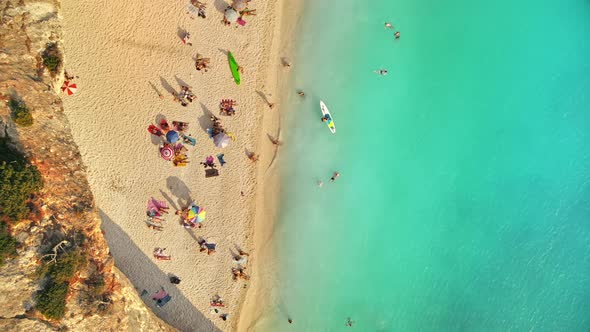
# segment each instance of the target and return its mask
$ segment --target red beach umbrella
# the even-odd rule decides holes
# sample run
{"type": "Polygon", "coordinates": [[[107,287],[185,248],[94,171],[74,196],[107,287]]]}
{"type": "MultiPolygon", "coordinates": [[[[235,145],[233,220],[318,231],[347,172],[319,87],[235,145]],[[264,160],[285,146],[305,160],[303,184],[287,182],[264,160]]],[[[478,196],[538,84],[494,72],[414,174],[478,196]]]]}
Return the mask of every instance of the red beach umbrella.
{"type": "Polygon", "coordinates": [[[162,158],[169,161],[170,159],[171,161],[174,156],[174,151],[172,147],[168,145],[166,145],[160,149],[160,151],[162,158]]]}
{"type": "Polygon", "coordinates": [[[62,87],[61,88],[62,92],[66,93],[68,95],[73,95],[77,90],[77,85],[74,83],[69,82],[71,81],[65,81],[62,87]]]}

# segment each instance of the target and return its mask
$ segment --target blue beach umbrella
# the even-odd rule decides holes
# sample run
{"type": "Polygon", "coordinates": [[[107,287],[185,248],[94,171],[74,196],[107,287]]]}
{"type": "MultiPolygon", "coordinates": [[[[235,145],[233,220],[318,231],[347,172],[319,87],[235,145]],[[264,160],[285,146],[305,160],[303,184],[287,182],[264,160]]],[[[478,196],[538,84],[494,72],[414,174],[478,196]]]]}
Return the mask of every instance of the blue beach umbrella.
{"type": "Polygon", "coordinates": [[[166,138],[168,142],[173,143],[177,142],[179,139],[179,137],[178,132],[174,131],[175,130],[171,130],[166,134],[166,138]]]}

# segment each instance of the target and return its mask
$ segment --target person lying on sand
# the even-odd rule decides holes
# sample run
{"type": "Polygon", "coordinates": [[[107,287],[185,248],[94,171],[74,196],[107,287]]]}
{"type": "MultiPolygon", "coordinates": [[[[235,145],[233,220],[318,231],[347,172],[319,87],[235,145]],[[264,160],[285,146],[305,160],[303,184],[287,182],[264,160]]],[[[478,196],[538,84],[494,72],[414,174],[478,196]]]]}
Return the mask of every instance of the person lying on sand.
{"type": "Polygon", "coordinates": [[[148,220],[159,223],[162,223],[164,220],[158,217],[157,211],[153,210],[148,210],[150,211],[147,211],[148,220]]]}
{"type": "Polygon", "coordinates": [[[153,254],[156,259],[161,260],[170,260],[171,258],[171,256],[163,252],[167,249],[165,248],[158,248],[160,247],[156,248],[155,249],[153,254]]]}
{"type": "Polygon", "coordinates": [[[225,305],[223,299],[218,295],[216,295],[211,299],[210,304],[211,306],[216,307],[224,307],[225,305]]]}
{"type": "Polygon", "coordinates": [[[209,67],[210,58],[205,58],[201,56],[203,55],[197,54],[196,60],[195,63],[196,70],[199,71],[204,70],[202,71],[207,72],[209,67]]]}
{"type": "Polygon", "coordinates": [[[257,162],[259,159],[259,155],[256,154],[252,152],[252,153],[249,154],[248,158],[253,162],[257,162]]]}
{"type": "Polygon", "coordinates": [[[238,268],[232,268],[232,278],[235,282],[239,278],[246,280],[248,280],[251,278],[246,274],[244,273],[245,267],[240,267],[238,268]]]}

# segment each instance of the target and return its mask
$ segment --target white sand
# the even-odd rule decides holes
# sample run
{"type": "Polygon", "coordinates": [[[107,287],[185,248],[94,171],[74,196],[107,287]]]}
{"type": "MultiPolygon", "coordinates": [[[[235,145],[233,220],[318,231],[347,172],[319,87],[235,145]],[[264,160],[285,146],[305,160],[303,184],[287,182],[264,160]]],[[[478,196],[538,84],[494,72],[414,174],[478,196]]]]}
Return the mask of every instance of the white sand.
{"type": "MultiPolygon", "coordinates": [[[[256,202],[274,205],[274,196],[264,199],[255,195],[262,192],[263,174],[275,178],[269,165],[274,156],[274,148],[265,134],[277,135],[279,105],[270,111],[257,91],[263,91],[273,101],[276,96],[278,72],[280,68],[279,37],[281,5],[277,0],[254,0],[250,5],[259,15],[245,18],[249,23],[244,27],[226,27],[220,22],[226,5],[222,0],[208,1],[207,19],[191,18],[185,14],[188,1],[150,0],[62,0],[66,67],[70,74],[77,75],[78,94],[64,98],[65,111],[72,125],[72,131],[88,170],[89,181],[103,220],[103,229],[117,265],[140,291],[146,289],[150,295],[163,286],[174,298],[165,308],[156,308],[149,295],[142,297],[162,319],[183,331],[234,330],[236,326],[247,283],[231,280],[232,252],[237,245],[249,253],[252,249],[254,216],[262,221],[256,224],[263,227],[273,220],[260,209],[256,210],[256,202]],[[188,146],[191,165],[176,168],[159,157],[158,147],[146,128],[162,114],[170,121],[179,120],[191,123],[188,132],[197,139],[197,147],[188,146]],[[236,117],[221,117],[224,124],[238,139],[222,150],[215,147],[205,132],[211,112],[217,115],[219,100],[230,97],[238,102],[236,117]],[[146,203],[151,196],[173,202],[163,233],[151,230],[144,226],[146,203]],[[181,227],[173,209],[182,207],[191,199],[207,209],[207,218],[203,228],[190,232],[181,227]],[[227,165],[220,169],[220,177],[205,179],[200,160],[224,152],[227,165]],[[180,90],[180,82],[187,82],[198,98],[186,108],[174,102],[166,89],[180,90]],[[209,301],[214,294],[222,295],[228,306],[222,311],[231,314],[226,322],[209,313],[209,301]],[[230,49],[245,71],[240,87],[233,82],[227,63],[226,51],[230,49]],[[217,243],[217,253],[210,256],[198,252],[196,241],[198,236],[217,243]],[[198,52],[211,59],[212,69],[207,73],[196,72],[193,58],[198,52]],[[173,259],[167,262],[154,261],[152,253],[155,246],[166,247],[173,259]],[[191,32],[192,48],[182,44],[178,34],[182,28],[191,32]],[[256,165],[246,158],[245,150],[261,152],[261,159],[256,165]],[[183,281],[178,286],[168,283],[168,273],[178,275],[183,281]],[[150,82],[166,97],[160,100],[150,82]]],[[[253,254],[247,270],[255,283],[260,260],[253,254]]]]}

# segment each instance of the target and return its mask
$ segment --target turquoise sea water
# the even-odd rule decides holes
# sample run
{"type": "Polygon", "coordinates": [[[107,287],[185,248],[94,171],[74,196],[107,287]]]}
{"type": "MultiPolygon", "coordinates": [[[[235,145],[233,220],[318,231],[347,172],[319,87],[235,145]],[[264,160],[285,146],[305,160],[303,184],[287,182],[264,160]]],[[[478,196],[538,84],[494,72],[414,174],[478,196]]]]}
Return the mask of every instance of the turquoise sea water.
{"type": "Polygon", "coordinates": [[[324,0],[307,2],[292,70],[292,88],[306,91],[304,100],[291,91],[286,104],[282,173],[281,212],[276,231],[281,271],[277,307],[256,325],[258,331],[346,331],[345,318],[352,317],[355,331],[590,331],[590,1],[480,1],[324,0]],[[320,120],[319,99],[325,100],[335,120],[337,133],[333,136],[320,120]],[[399,42],[382,24],[390,20],[401,33],[399,42]],[[382,78],[371,71],[386,67],[390,74],[382,78]],[[333,184],[328,179],[336,169],[343,175],[333,184]],[[315,184],[320,178],[325,184],[320,190],[315,184]],[[287,315],[295,321],[288,325],[287,315]]]}

